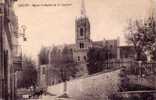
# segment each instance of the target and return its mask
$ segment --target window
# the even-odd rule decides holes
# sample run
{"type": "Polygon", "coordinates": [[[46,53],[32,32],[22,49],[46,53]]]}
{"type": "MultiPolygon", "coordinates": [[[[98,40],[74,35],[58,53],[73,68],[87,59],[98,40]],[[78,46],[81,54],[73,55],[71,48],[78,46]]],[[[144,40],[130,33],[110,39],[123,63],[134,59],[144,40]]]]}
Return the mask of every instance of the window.
{"type": "Polygon", "coordinates": [[[80,28],[80,36],[83,36],[83,28],[80,28]]]}
{"type": "Polygon", "coordinates": [[[80,43],[80,48],[84,48],[84,43],[80,43]]]}
{"type": "Polygon", "coordinates": [[[80,56],[78,56],[78,61],[80,61],[80,56]]]}
{"type": "Polygon", "coordinates": [[[46,70],[44,66],[43,68],[43,72],[41,73],[46,74],[46,70]]]}
{"type": "Polygon", "coordinates": [[[8,50],[4,50],[4,57],[3,55],[4,59],[4,68],[3,66],[4,70],[4,77],[7,81],[8,77],[8,60],[9,62],[8,54],[8,50]]]}
{"type": "Polygon", "coordinates": [[[85,55],[84,58],[85,62],[87,60],[85,55]]]}
{"type": "Polygon", "coordinates": [[[113,45],[110,45],[111,50],[113,47],[113,45]]]}
{"type": "Polygon", "coordinates": [[[110,45],[110,48],[108,49],[112,50],[113,49],[113,45],[110,45]]]}

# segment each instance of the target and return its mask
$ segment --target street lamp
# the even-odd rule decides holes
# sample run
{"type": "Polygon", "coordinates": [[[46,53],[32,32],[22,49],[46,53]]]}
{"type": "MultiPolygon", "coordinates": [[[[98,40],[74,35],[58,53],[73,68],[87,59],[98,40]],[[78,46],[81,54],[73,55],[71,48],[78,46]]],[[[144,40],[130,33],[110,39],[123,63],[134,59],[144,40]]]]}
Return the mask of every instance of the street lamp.
{"type": "Polygon", "coordinates": [[[67,93],[67,73],[65,67],[63,67],[60,72],[62,80],[63,80],[64,84],[63,94],[57,97],[58,98],[64,98],[62,99],[70,98],[67,93]]]}
{"type": "MultiPolygon", "coordinates": [[[[26,29],[27,27],[24,25],[21,26],[22,31],[20,33],[19,31],[18,37],[19,39],[19,36],[23,38],[23,41],[27,41],[27,39],[25,35],[26,29]]],[[[21,53],[21,62],[22,60],[21,64],[23,62],[22,55],[23,57],[22,52],[22,42],[21,45],[18,44],[19,47],[20,45],[21,53]]]]}
{"type": "Polygon", "coordinates": [[[27,41],[27,39],[25,35],[25,34],[27,27],[25,25],[21,25],[22,32],[19,32],[18,36],[19,35],[23,37],[23,41],[27,41]]]}
{"type": "Polygon", "coordinates": [[[24,25],[21,26],[22,32],[18,32],[16,39],[17,37],[17,45],[13,45],[16,46],[17,54],[14,59],[16,59],[14,61],[15,67],[14,65],[13,74],[14,79],[13,83],[14,81],[14,87],[16,93],[17,83],[17,71],[18,73],[20,69],[21,70],[23,65],[22,54],[22,47],[21,46],[23,45],[19,45],[19,41],[19,37],[22,37],[24,42],[25,41],[27,40],[25,34],[26,30],[26,26],[24,25]],[[19,55],[19,48],[18,47],[20,46],[21,51],[21,55],[19,55]],[[20,66],[20,68],[17,68],[17,66],[20,66]]]}
{"type": "MultiPolygon", "coordinates": [[[[20,62],[21,66],[20,66],[21,68],[20,69],[22,68],[23,65],[23,59],[22,58],[23,55],[22,55],[22,43],[21,44],[19,44],[19,39],[21,36],[23,41],[26,41],[28,39],[26,38],[25,33],[26,32],[26,26],[24,25],[21,26],[21,29],[22,31],[19,31],[16,38],[17,38],[17,45],[15,45],[16,46],[16,50],[17,50],[17,55],[16,55],[16,58],[15,57],[16,60],[15,63],[18,63],[19,64],[20,62]],[[21,49],[19,50],[19,49],[21,49]],[[20,50],[21,50],[21,51],[20,50]],[[20,51],[20,52],[19,51],[20,51]]],[[[17,68],[15,72],[17,71],[17,68]]],[[[18,69],[19,70],[19,69],[18,69]]]]}

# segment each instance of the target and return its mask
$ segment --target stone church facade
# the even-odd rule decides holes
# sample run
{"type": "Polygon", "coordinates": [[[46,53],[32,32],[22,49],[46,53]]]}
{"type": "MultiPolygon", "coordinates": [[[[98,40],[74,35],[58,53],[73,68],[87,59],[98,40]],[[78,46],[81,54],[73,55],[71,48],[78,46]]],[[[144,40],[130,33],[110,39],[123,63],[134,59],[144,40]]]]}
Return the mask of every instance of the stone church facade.
{"type": "MultiPolygon", "coordinates": [[[[105,47],[110,49],[109,50],[112,54],[113,52],[114,58],[112,59],[120,59],[120,54],[119,39],[108,40],[96,41],[92,41],[91,39],[90,22],[88,16],[86,15],[86,11],[84,1],[82,0],[81,8],[81,12],[80,16],[78,16],[75,20],[75,44],[71,44],[65,45],[72,53],[69,53],[69,57],[74,60],[77,64],[77,67],[79,71],[77,74],[78,77],[88,75],[87,64],[87,54],[90,48],[94,47],[97,48],[101,48],[105,47]]],[[[47,67],[43,67],[47,69],[47,78],[44,78],[45,76],[45,74],[42,74],[42,69],[43,65],[40,65],[40,84],[42,84],[42,82],[47,82],[46,84],[49,85],[57,84],[61,81],[57,75],[55,73],[55,69],[48,67],[49,66],[48,64],[47,67]],[[45,79],[45,81],[43,80],[45,79]]],[[[61,46],[57,46],[55,47],[59,48],[61,52],[64,46],[63,45],[61,46]]],[[[56,57],[53,61],[51,58],[51,64],[50,66],[53,66],[53,62],[54,64],[56,57]]]]}
{"type": "Polygon", "coordinates": [[[110,48],[110,50],[114,53],[115,57],[115,58],[119,58],[119,39],[109,40],[96,41],[92,41],[90,37],[91,33],[90,28],[90,23],[89,19],[86,14],[86,12],[84,0],[82,0],[81,8],[81,12],[80,16],[77,17],[75,21],[75,44],[70,47],[69,45],[69,48],[72,48],[73,52],[73,58],[75,62],[84,63],[86,62],[87,58],[87,53],[89,50],[89,48],[96,47],[101,47],[99,48],[106,47],[110,48]]]}
{"type": "Polygon", "coordinates": [[[90,48],[94,48],[92,47],[99,48],[107,48],[109,51],[110,52],[114,55],[113,59],[120,59],[120,51],[119,42],[119,38],[110,40],[104,40],[106,39],[99,41],[92,41],[91,37],[91,33],[89,17],[86,14],[85,4],[84,0],[82,0],[81,3],[82,3],[81,6],[80,14],[77,18],[76,16],[75,23],[75,44],[70,44],[66,45],[72,52],[72,56],[71,56],[73,60],[77,63],[78,63],[78,67],[81,72],[79,73],[81,77],[82,76],[86,75],[88,74],[87,65],[87,54],[90,48]]]}

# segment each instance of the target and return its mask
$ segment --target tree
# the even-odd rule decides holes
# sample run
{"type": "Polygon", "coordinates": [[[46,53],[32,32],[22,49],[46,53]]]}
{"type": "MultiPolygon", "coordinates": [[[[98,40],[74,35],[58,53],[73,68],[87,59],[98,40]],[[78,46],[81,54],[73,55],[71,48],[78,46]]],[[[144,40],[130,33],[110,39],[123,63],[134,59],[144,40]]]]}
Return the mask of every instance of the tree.
{"type": "Polygon", "coordinates": [[[146,60],[150,61],[152,60],[156,60],[156,54],[155,56],[156,48],[156,22],[153,16],[146,19],[142,20],[135,20],[133,23],[132,20],[129,24],[127,29],[125,30],[127,31],[125,36],[127,40],[127,42],[133,45],[135,49],[136,55],[136,60],[146,60]]]}
{"type": "MultiPolygon", "coordinates": [[[[50,64],[53,64],[53,65],[58,65],[61,61],[62,60],[62,54],[61,54],[61,50],[58,47],[54,46],[53,48],[52,47],[50,53],[49,54],[50,54],[50,58],[49,58],[50,64]]],[[[49,56],[48,57],[49,57],[49,56]]]]}
{"type": "Polygon", "coordinates": [[[62,59],[61,60],[58,68],[60,69],[60,73],[62,80],[62,81],[66,81],[70,79],[70,77],[76,77],[77,70],[76,65],[76,64],[73,59],[73,52],[70,50],[72,49],[70,49],[66,46],[65,46],[62,51],[61,54],[62,54],[61,57],[62,59]]]}
{"type": "Polygon", "coordinates": [[[76,64],[73,59],[73,53],[71,49],[66,46],[62,49],[62,50],[57,47],[53,47],[51,52],[50,53],[50,62],[53,66],[51,67],[56,67],[54,68],[58,70],[58,74],[59,74],[62,81],[67,80],[69,80],[70,77],[75,77],[77,71],[76,66],[76,64]]]}
{"type": "Polygon", "coordinates": [[[63,83],[64,81],[64,92],[63,96],[65,96],[66,98],[67,94],[66,95],[67,87],[67,81],[70,80],[71,77],[75,78],[76,76],[77,71],[76,64],[73,60],[73,53],[71,49],[66,46],[65,46],[62,51],[60,56],[59,52],[57,58],[58,56],[58,58],[56,62],[58,62],[57,65],[58,73],[62,81],[63,83]]]}
{"type": "Polygon", "coordinates": [[[62,47],[52,46],[54,47],[43,47],[40,52],[39,56],[39,60],[40,64],[49,64],[49,69],[51,69],[47,72],[50,74],[47,75],[51,75],[50,73],[53,72],[55,72],[55,76],[56,74],[58,78],[57,80],[59,80],[59,79],[63,82],[70,79],[70,77],[76,77],[76,74],[78,70],[77,71],[76,64],[73,59],[73,53],[72,49],[66,46],[65,45],[62,49],[62,47]]]}
{"type": "Polygon", "coordinates": [[[39,64],[41,65],[50,63],[49,62],[48,57],[49,53],[49,49],[45,47],[42,47],[40,51],[39,55],[38,59],[39,57],[39,64]]]}
{"type": "Polygon", "coordinates": [[[108,67],[104,65],[106,62],[106,60],[108,65],[109,62],[108,61],[113,58],[113,54],[112,54],[110,49],[108,47],[98,48],[92,47],[94,48],[90,48],[88,53],[87,54],[87,58],[88,56],[87,62],[88,64],[87,65],[89,73],[90,74],[96,73],[101,71],[106,68],[108,67]]]}
{"type": "Polygon", "coordinates": [[[23,64],[22,68],[21,77],[18,81],[18,87],[21,88],[27,88],[31,86],[34,86],[34,88],[37,84],[37,72],[35,62],[29,57],[24,56],[23,59],[23,64]]]}
{"type": "Polygon", "coordinates": [[[48,73],[49,73],[48,75],[50,75],[50,73],[56,73],[55,74],[55,78],[57,75],[57,80],[59,80],[59,82],[64,82],[64,92],[66,92],[67,82],[69,80],[71,79],[69,78],[75,78],[76,76],[77,71],[78,71],[76,67],[76,64],[73,59],[73,53],[72,49],[66,46],[63,47],[63,49],[56,46],[53,46],[53,49],[52,47],[49,53],[49,56],[46,56],[50,59],[48,59],[50,62],[49,69],[50,69],[48,73]]]}

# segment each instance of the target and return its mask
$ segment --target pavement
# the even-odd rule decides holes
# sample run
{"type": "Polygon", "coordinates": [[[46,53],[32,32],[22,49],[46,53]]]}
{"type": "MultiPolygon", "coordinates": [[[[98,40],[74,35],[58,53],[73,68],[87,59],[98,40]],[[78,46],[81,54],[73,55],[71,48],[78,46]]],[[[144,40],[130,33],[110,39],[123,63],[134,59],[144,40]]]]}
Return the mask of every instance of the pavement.
{"type": "Polygon", "coordinates": [[[76,100],[72,98],[60,98],[57,96],[45,95],[44,95],[39,99],[42,100],[76,100]]]}
{"type": "Polygon", "coordinates": [[[41,98],[41,100],[57,100],[55,99],[56,97],[55,96],[45,95],[44,94],[41,98]]]}

